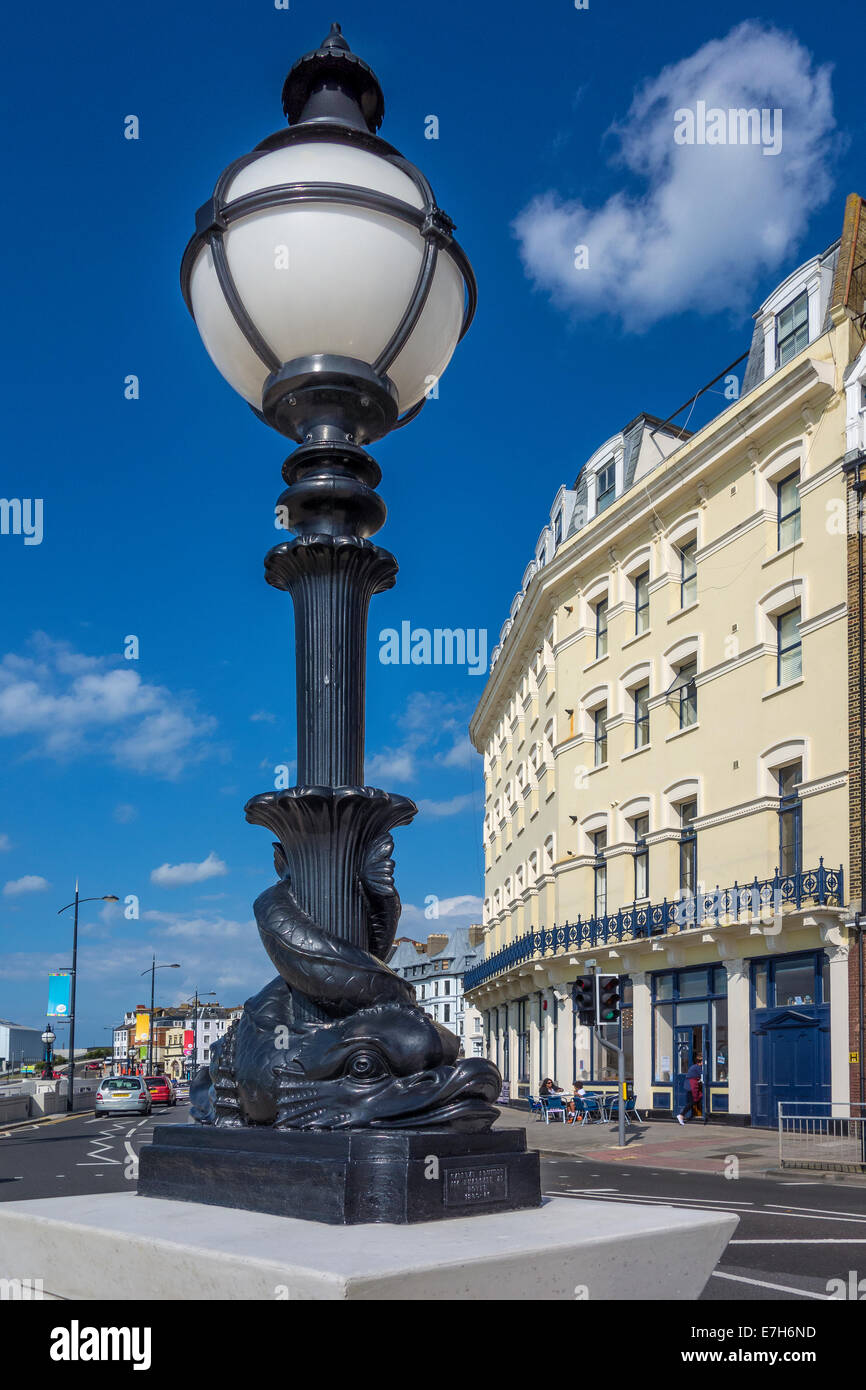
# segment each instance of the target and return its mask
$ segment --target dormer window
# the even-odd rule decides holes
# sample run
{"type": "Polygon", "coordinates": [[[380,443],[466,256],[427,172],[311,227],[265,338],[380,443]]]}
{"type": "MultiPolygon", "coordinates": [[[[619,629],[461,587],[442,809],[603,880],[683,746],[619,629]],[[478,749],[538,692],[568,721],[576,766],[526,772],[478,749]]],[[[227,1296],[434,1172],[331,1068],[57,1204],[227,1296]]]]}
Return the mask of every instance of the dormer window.
{"type": "Polygon", "coordinates": [[[776,366],[781,368],[809,344],[809,330],[808,293],[804,290],[799,296],[782,310],[776,317],[776,366]]]}
{"type": "Polygon", "coordinates": [[[616,493],[616,468],[615,461],[611,460],[606,466],[599,470],[597,477],[597,494],[596,513],[599,514],[613,503],[616,493]]]}
{"type": "Polygon", "coordinates": [[[554,548],[558,547],[562,539],[562,513],[558,512],[554,519],[554,548]]]}

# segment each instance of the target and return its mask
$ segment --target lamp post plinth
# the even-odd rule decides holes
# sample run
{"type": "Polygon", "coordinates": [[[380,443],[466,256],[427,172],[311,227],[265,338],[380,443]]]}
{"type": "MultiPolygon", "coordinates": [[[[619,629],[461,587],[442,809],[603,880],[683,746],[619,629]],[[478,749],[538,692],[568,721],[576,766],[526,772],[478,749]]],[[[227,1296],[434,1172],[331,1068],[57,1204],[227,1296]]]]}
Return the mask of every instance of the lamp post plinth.
{"type": "Polygon", "coordinates": [[[292,537],[272,547],[265,560],[265,580],[291,597],[294,606],[297,696],[297,786],[257,794],[246,803],[246,819],[272,832],[277,880],[253,904],[259,935],[278,974],[246,1003],[190,1086],[191,1112],[198,1125],[180,1135],[159,1129],[140,1161],[139,1192],[337,1222],[422,1220],[541,1205],[538,1155],[525,1152],[525,1135],[490,1133],[502,1078],[487,1059],[460,1057],[460,1040],[418,1007],[412,985],[387,966],[402,909],[394,880],[392,831],[412,821],[417,806],[406,796],[365,784],[364,765],[366,635],[370,601],[396,582],[397,560],[372,540],[386,519],[379,466],[365,448],[416,416],[475,313],[475,276],[424,176],[376,134],[385,110],[379,82],[334,26],[321,46],[295,63],[282,92],[290,127],[226,169],[199,215],[180,272],[184,295],[214,363],[266,423],[299,446],[285,463],[277,516],[292,537]]]}

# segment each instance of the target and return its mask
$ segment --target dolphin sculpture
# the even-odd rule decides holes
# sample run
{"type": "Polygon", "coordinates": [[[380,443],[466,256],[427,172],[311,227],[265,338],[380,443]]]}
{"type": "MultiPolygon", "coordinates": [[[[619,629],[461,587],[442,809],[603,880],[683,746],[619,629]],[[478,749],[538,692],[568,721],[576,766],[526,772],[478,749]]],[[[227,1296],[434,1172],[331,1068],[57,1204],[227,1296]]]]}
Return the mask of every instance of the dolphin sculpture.
{"type": "MultiPolygon", "coordinates": [[[[489,1129],[499,1112],[493,1106],[502,1085],[497,1068],[482,1058],[458,1059],[459,1040],[417,1006],[413,987],[371,952],[328,933],[300,906],[294,893],[283,846],[275,843],[275,867],[280,879],[255,900],[254,911],[261,940],[279,974],[245,1004],[243,1014],[211,1049],[209,1064],[198,1072],[190,1088],[192,1117],[201,1124],[228,1127],[269,1125],[279,1129],[414,1128],[489,1129]]],[[[371,845],[359,886],[368,908],[368,934],[389,950],[401,909],[391,876],[393,842],[387,834],[371,845]]]]}

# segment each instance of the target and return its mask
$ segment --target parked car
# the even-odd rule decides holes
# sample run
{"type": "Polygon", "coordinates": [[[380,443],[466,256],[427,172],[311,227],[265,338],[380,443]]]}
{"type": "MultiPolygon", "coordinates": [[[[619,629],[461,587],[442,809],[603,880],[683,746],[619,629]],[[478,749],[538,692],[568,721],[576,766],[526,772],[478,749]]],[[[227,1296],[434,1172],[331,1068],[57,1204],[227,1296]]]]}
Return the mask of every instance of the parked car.
{"type": "Polygon", "coordinates": [[[143,1078],[137,1077],[104,1078],[95,1095],[95,1114],[102,1114],[132,1112],[149,1116],[152,1110],[151,1094],[143,1078]]]}
{"type": "Polygon", "coordinates": [[[144,1078],[153,1103],[160,1103],[168,1105],[176,1105],[177,1098],[173,1083],[166,1074],[156,1074],[144,1078]]]}

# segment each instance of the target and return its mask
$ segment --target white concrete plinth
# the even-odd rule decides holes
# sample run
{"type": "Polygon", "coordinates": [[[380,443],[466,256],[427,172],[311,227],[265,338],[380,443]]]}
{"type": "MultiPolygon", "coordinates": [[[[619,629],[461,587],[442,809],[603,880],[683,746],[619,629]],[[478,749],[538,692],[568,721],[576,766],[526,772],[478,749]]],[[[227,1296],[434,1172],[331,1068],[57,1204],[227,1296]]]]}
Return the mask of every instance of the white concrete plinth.
{"type": "Polygon", "coordinates": [[[240,1300],[298,1299],[303,1300],[575,1300],[697,1300],[737,1224],[737,1216],[681,1209],[550,1198],[538,1209],[411,1225],[360,1225],[345,1227],[122,1193],[2,1203],[0,1207],[0,1278],[42,1278],[46,1294],[69,1299],[178,1300],[193,1298],[240,1300]]]}

